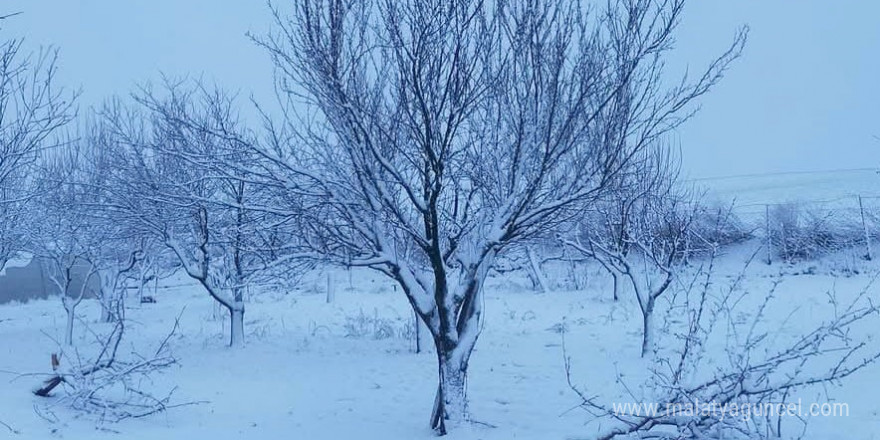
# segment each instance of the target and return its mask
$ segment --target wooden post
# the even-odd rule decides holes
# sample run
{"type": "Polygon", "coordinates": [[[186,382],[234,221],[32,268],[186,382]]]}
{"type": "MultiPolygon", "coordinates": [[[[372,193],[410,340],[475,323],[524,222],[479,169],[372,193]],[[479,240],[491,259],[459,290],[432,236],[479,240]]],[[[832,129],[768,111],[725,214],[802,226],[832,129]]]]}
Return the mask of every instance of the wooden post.
{"type": "Polygon", "coordinates": [[[872,256],[870,240],[870,234],[867,226],[863,204],[861,195],[858,195],[858,198],[861,220],[864,234],[866,250],[865,259],[868,260],[872,260],[872,256]]]}
{"type": "Polygon", "coordinates": [[[414,309],[414,313],[415,345],[415,351],[418,355],[421,351],[420,323],[420,320],[417,312],[414,309]]]}
{"type": "Polygon", "coordinates": [[[347,254],[346,261],[347,259],[347,263],[346,265],[348,278],[349,290],[353,290],[354,289],[353,284],[353,280],[352,273],[353,269],[351,261],[351,257],[347,254]]]}
{"type": "Polygon", "coordinates": [[[328,271],[327,278],[327,284],[326,303],[332,303],[334,300],[335,294],[333,289],[331,276],[329,272],[328,271]]]}
{"type": "Polygon", "coordinates": [[[767,256],[766,262],[769,266],[772,262],[772,237],[770,229],[770,225],[769,204],[765,205],[765,236],[766,240],[767,256]]]}
{"type": "Polygon", "coordinates": [[[154,275],[154,281],[153,294],[154,298],[157,298],[159,285],[158,287],[159,279],[159,269],[158,262],[156,262],[156,267],[154,275]]]}

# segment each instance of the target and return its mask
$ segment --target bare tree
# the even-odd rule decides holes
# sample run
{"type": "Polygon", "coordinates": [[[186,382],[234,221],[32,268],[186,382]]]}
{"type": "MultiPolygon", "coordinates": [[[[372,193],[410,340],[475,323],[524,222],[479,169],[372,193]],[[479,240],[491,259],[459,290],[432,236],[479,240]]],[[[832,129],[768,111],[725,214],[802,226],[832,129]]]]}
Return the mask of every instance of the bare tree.
{"type": "Polygon", "coordinates": [[[169,257],[167,248],[153,236],[142,237],[142,254],[132,271],[126,272],[123,284],[129,289],[132,284],[137,291],[138,302],[142,304],[156,301],[159,280],[173,275],[173,269],[169,270],[166,262],[175,257],[169,257]]]}
{"type": "Polygon", "coordinates": [[[93,276],[97,275],[97,268],[89,257],[98,244],[94,240],[93,225],[89,221],[83,208],[84,194],[83,188],[77,181],[85,170],[81,151],[75,143],[68,143],[65,147],[43,151],[39,163],[40,183],[34,205],[28,211],[39,220],[28,222],[26,229],[27,248],[41,263],[45,272],[59,294],[67,316],[65,331],[65,345],[73,345],[73,330],[76,308],[88,293],[88,289],[93,276]]]}
{"type": "Polygon", "coordinates": [[[430,425],[443,435],[447,420],[462,421],[468,418],[466,391],[468,362],[482,327],[483,283],[497,256],[507,247],[554,227],[603,194],[633,156],[690,115],[692,102],[716,83],[742,46],[744,34],[697,79],[664,89],[662,80],[663,61],[682,11],[683,1],[616,0],[594,14],[579,4],[552,0],[532,0],[492,3],[467,0],[443,1],[395,1],[305,0],[297,3],[290,19],[275,10],[277,32],[258,40],[275,59],[282,98],[287,100],[286,125],[272,124],[271,144],[258,148],[271,186],[288,190],[289,214],[306,218],[312,248],[339,263],[371,267],[394,279],[431,332],[437,349],[439,383],[430,425]]]}
{"type": "Polygon", "coordinates": [[[261,189],[235,173],[248,158],[251,150],[242,148],[252,137],[234,113],[234,98],[218,89],[209,90],[196,82],[175,82],[168,80],[159,91],[145,86],[135,96],[135,105],[126,106],[119,102],[106,106],[102,111],[98,140],[113,165],[106,185],[111,194],[106,204],[117,218],[125,218],[148,236],[155,237],[171,251],[189,276],[196,281],[230,313],[230,346],[244,344],[245,291],[253,282],[266,281],[265,274],[283,275],[276,272],[279,248],[268,242],[265,233],[272,230],[274,220],[266,212],[249,209],[252,198],[260,197],[261,189]],[[216,164],[237,164],[226,169],[216,164]]]}
{"type": "Polygon", "coordinates": [[[77,220],[81,223],[78,235],[85,246],[86,254],[82,256],[94,270],[100,287],[96,293],[101,312],[100,322],[108,323],[122,318],[118,311],[124,310],[125,289],[124,282],[126,275],[133,270],[144,254],[145,233],[125,218],[117,215],[110,205],[113,193],[110,187],[113,163],[109,154],[103,149],[102,134],[97,131],[98,125],[91,120],[83,124],[83,133],[65,147],[75,152],[78,162],[67,166],[70,175],[62,185],[74,186],[76,195],[75,205],[66,208],[78,213],[77,220]]]}
{"type": "Polygon", "coordinates": [[[642,334],[641,357],[654,352],[654,312],[658,299],[668,291],[686,261],[692,239],[697,238],[692,226],[702,211],[699,199],[677,181],[677,173],[668,156],[659,151],[632,167],[628,173],[622,173],[617,189],[604,200],[597,201],[588,215],[579,222],[579,228],[572,238],[562,238],[563,244],[595,260],[612,275],[615,301],[618,297],[619,277],[628,281],[642,315],[642,334]]]}
{"type": "Polygon", "coordinates": [[[69,122],[74,115],[73,103],[75,95],[65,96],[64,90],[56,87],[55,83],[57,52],[53,50],[44,50],[34,54],[23,53],[21,39],[8,39],[0,42],[0,270],[14,253],[22,248],[22,224],[29,216],[27,211],[34,186],[32,166],[35,162],[41,149],[49,147],[52,135],[69,122]]]}
{"type": "Polygon", "coordinates": [[[45,251],[39,256],[49,279],[60,294],[62,302],[66,315],[66,323],[64,335],[64,343],[68,346],[73,346],[73,338],[74,324],[76,317],[76,309],[88,292],[89,284],[96,272],[93,266],[88,264],[84,254],[77,254],[73,248],[67,248],[62,245],[45,251]]]}

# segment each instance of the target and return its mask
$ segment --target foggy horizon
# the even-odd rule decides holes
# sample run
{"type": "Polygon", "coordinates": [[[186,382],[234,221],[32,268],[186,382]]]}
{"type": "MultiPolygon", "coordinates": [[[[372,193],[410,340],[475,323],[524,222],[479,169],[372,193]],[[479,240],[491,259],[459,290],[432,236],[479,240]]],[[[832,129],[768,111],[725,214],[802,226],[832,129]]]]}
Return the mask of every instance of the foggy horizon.
{"type": "MultiPolygon", "coordinates": [[[[687,4],[669,66],[677,71],[689,66],[696,73],[729,45],[738,27],[749,26],[749,39],[742,54],[718,86],[701,100],[702,110],[678,130],[672,141],[682,149],[683,175],[693,179],[785,172],[818,171],[880,167],[880,99],[880,62],[873,54],[880,53],[880,26],[871,23],[880,12],[880,4],[863,2],[842,4],[817,0],[796,3],[749,0],[693,3],[687,4]]],[[[60,49],[58,84],[82,89],[81,107],[93,105],[112,95],[127,95],[135,85],[158,80],[160,71],[172,76],[201,77],[264,103],[274,102],[271,60],[245,34],[263,35],[270,29],[271,17],[265,2],[195,0],[183,2],[171,0],[119,2],[111,0],[92,0],[80,2],[11,0],[7,10],[23,12],[2,22],[3,32],[24,37],[28,46],[50,45],[60,49]]]]}

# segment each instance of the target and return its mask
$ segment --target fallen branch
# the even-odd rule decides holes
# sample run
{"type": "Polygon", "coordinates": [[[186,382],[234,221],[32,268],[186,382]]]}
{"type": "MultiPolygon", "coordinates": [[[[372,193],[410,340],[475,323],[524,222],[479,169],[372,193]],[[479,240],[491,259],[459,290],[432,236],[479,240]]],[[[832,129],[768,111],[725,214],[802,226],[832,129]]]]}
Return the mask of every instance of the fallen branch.
{"type": "Polygon", "coordinates": [[[21,433],[8,424],[0,420],[0,425],[4,426],[5,427],[12,433],[17,435],[21,433]]]}
{"type": "Polygon", "coordinates": [[[23,11],[19,11],[17,12],[11,13],[1,16],[0,15],[0,20],[4,20],[15,16],[23,14],[23,11]]]}
{"type": "MultiPolygon", "coordinates": [[[[75,410],[90,414],[99,414],[102,421],[116,422],[129,418],[141,418],[173,408],[201,403],[195,402],[176,404],[169,403],[176,387],[163,396],[156,396],[140,389],[138,385],[151,375],[177,363],[176,359],[168,353],[168,343],[178,329],[181,315],[179,313],[171,331],[161,342],[153,354],[147,358],[133,351],[128,359],[121,359],[117,354],[125,330],[125,319],[119,319],[109,335],[99,340],[100,345],[97,356],[91,361],[79,361],[75,367],[68,368],[67,372],[59,372],[44,381],[41,387],[33,391],[36,396],[49,397],[53,391],[62,386],[67,393],[52,405],[64,405],[75,410]]],[[[52,362],[53,370],[57,370],[60,363],[59,357],[53,355],[52,362]]]]}

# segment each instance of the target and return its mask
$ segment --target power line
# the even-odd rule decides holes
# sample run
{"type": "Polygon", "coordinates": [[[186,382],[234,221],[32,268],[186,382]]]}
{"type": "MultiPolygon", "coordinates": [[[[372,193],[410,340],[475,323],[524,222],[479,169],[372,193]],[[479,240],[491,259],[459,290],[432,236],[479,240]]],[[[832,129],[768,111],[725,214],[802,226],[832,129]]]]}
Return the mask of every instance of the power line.
{"type": "Polygon", "coordinates": [[[733,179],[743,178],[766,177],[774,176],[793,175],[824,174],[854,172],[864,172],[871,171],[880,173],[880,169],[873,167],[867,167],[863,168],[834,169],[824,170],[800,171],[788,171],[744,174],[693,178],[683,180],[690,182],[707,181],[711,181],[733,179]]]}

